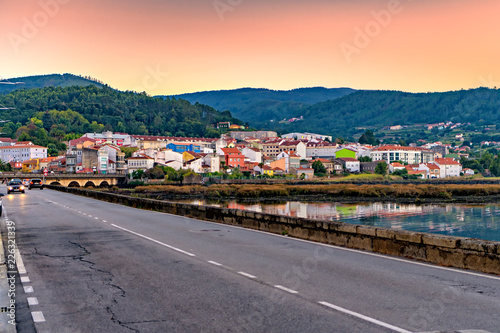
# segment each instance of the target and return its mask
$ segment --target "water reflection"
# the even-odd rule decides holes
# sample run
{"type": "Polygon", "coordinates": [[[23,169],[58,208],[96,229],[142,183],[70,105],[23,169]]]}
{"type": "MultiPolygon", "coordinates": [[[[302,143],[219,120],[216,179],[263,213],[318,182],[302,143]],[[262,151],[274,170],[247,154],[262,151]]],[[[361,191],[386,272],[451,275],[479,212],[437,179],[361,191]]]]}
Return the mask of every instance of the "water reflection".
{"type": "Polygon", "coordinates": [[[407,230],[476,238],[496,241],[500,241],[500,205],[464,205],[448,204],[438,205],[434,204],[430,205],[401,204],[397,203],[363,203],[355,204],[333,203],[309,203],[294,201],[270,204],[266,203],[240,203],[232,201],[220,203],[213,203],[202,200],[192,200],[187,202],[200,205],[207,205],[274,214],[334,221],[407,230]]]}

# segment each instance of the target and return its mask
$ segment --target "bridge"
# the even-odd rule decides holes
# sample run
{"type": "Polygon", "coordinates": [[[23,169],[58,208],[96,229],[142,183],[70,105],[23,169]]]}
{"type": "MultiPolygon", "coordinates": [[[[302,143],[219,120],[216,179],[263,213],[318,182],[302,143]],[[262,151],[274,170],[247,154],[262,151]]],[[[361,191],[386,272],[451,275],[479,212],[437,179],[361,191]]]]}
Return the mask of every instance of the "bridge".
{"type": "Polygon", "coordinates": [[[44,179],[46,185],[59,185],[69,187],[108,187],[122,184],[126,182],[126,175],[120,174],[49,174],[45,177],[41,174],[3,173],[2,177],[9,179],[15,178],[24,179],[31,179],[35,178],[44,179]]]}

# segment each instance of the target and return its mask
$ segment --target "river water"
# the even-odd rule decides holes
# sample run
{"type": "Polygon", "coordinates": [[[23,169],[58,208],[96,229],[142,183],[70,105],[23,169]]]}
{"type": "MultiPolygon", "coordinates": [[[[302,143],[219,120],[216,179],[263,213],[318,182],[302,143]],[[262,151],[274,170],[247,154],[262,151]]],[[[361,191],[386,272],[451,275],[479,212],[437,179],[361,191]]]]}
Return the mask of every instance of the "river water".
{"type": "Polygon", "coordinates": [[[316,203],[292,201],[280,203],[240,203],[232,201],[220,203],[213,203],[202,200],[182,201],[187,203],[253,211],[258,212],[324,220],[329,221],[338,221],[348,223],[414,231],[475,238],[486,240],[500,241],[500,205],[432,204],[424,205],[389,203],[365,203],[349,204],[332,202],[326,203],[316,203]]]}

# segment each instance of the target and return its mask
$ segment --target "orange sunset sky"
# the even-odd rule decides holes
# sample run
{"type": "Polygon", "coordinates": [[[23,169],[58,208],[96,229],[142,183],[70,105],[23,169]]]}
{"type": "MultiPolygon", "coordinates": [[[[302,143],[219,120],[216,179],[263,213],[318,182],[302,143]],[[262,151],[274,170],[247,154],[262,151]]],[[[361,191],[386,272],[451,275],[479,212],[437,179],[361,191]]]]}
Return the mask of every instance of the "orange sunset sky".
{"type": "Polygon", "coordinates": [[[282,89],[316,86],[408,91],[417,92],[457,90],[485,86],[494,87],[500,80],[498,61],[500,57],[500,1],[486,0],[349,0],[292,0],[286,1],[234,0],[1,0],[0,5],[0,75],[5,78],[54,73],[70,73],[95,77],[117,89],[143,91],[153,95],[251,87],[282,89]]]}

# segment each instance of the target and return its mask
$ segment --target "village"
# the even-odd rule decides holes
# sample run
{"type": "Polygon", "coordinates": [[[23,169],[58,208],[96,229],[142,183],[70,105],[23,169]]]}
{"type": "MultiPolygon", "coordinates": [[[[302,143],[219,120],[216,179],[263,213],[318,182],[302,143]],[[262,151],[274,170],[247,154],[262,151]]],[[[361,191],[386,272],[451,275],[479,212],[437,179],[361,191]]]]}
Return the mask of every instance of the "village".
{"type": "MultiPolygon", "coordinates": [[[[51,173],[78,173],[127,174],[132,178],[143,177],[144,173],[156,167],[169,167],[175,170],[189,170],[200,175],[240,175],[247,178],[258,177],[274,178],[285,177],[308,179],[362,173],[392,173],[418,179],[431,179],[474,175],[474,170],[463,167],[457,157],[447,157],[452,145],[439,142],[405,146],[395,144],[375,146],[357,143],[337,143],[329,136],[311,133],[290,133],[279,136],[275,131],[240,131],[236,130],[224,134],[219,138],[203,138],[132,135],[108,131],[101,133],[88,133],[77,139],[67,142],[67,151],[63,156],[47,157],[48,148],[35,145],[31,142],[18,142],[14,139],[0,138],[0,160],[11,165],[12,170],[27,173],[40,173],[45,170],[51,173]],[[380,163],[386,165],[377,170],[380,163]]],[[[458,156],[468,157],[467,152],[458,149],[458,156]]]]}

